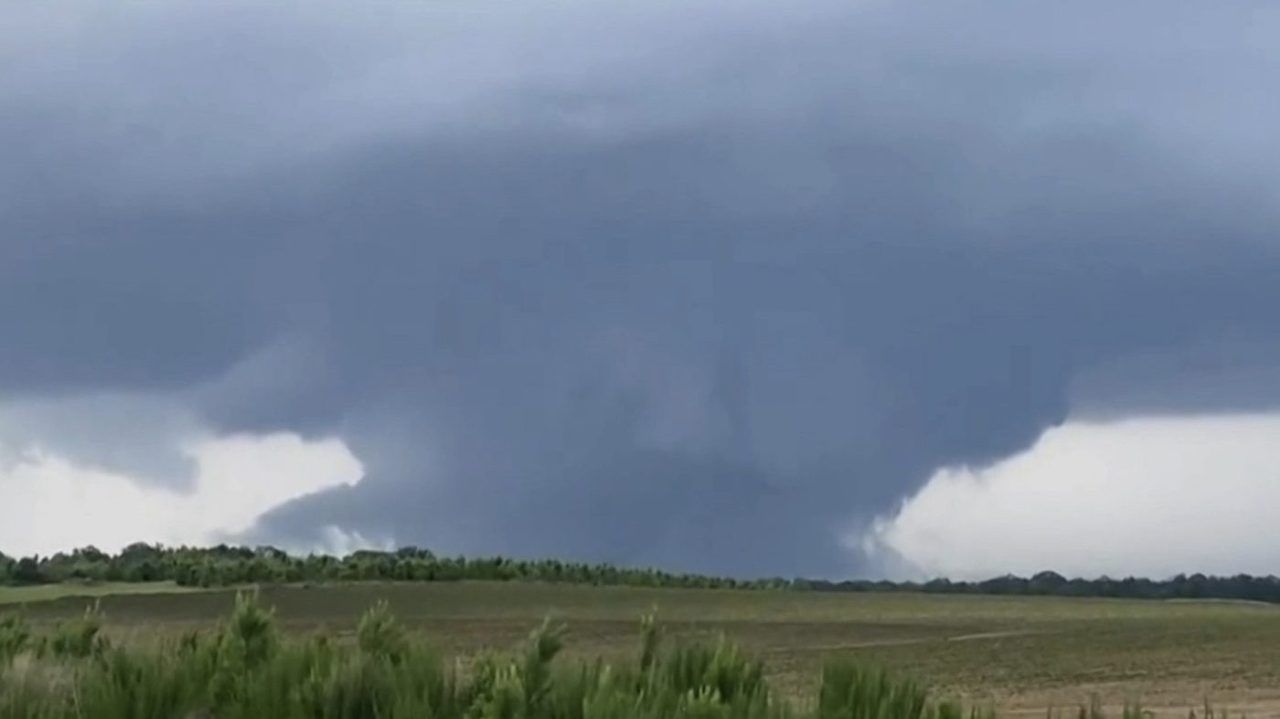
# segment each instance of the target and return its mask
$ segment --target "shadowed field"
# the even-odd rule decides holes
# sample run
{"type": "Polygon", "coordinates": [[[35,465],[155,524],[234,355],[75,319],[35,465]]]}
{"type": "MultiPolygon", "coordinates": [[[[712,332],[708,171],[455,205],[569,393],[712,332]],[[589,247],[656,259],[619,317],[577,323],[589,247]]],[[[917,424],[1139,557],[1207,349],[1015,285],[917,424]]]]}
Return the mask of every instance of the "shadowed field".
{"type": "MultiPolygon", "coordinates": [[[[637,617],[656,607],[661,622],[675,638],[727,635],[764,660],[774,687],[797,696],[815,688],[822,660],[837,656],[858,657],[918,678],[945,695],[997,706],[1006,712],[1043,713],[1047,706],[1074,707],[1097,693],[1108,706],[1139,698],[1148,708],[1185,710],[1209,700],[1219,707],[1265,717],[1280,713],[1280,607],[1240,602],[1166,602],[1127,600],[671,589],[508,583],[467,582],[263,587],[260,594],[287,630],[301,633],[324,630],[348,636],[361,612],[382,598],[404,623],[450,654],[469,655],[483,648],[510,648],[547,614],[569,622],[569,655],[625,656],[634,653],[637,617]]],[[[78,588],[97,595],[113,638],[136,642],[211,625],[231,612],[235,591],[175,592],[172,586],[132,585],[129,593],[112,594],[112,586],[78,588]]],[[[80,614],[89,598],[53,595],[53,588],[4,589],[0,602],[21,602],[28,619],[44,623],[80,614]]]]}

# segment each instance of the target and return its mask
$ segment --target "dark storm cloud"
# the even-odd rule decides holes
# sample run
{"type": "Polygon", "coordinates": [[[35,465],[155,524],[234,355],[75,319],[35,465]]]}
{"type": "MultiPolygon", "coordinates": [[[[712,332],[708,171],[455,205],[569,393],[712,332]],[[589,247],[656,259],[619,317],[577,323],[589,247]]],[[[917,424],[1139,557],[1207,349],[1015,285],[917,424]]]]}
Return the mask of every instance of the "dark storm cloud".
{"type": "Polygon", "coordinates": [[[0,247],[0,392],[25,401],[108,392],[156,396],[218,430],[340,433],[369,470],[360,486],[300,500],[267,516],[256,536],[279,541],[306,536],[325,523],[445,549],[567,555],[730,572],[827,573],[845,568],[839,534],[891,504],[943,463],[983,461],[1018,450],[1076,405],[1121,412],[1150,409],[1140,389],[1146,361],[1177,369],[1225,337],[1255,375],[1228,372],[1243,390],[1220,394],[1161,379],[1168,405],[1220,410],[1274,405],[1280,241],[1275,240],[1277,64],[1266,43],[1280,21],[1268,5],[951,3],[656,6],[629,9],[573,4],[376,6],[357,17],[334,6],[268,12],[228,4],[179,11],[104,5],[74,13],[35,9],[11,31],[0,126],[5,239],[0,247]]]}

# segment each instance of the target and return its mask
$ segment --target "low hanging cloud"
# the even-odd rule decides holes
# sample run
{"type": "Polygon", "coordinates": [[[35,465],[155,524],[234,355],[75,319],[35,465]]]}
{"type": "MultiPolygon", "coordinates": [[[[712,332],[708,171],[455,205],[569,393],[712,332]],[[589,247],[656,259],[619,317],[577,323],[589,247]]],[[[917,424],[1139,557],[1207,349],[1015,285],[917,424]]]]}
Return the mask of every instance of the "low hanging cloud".
{"type": "MultiPolygon", "coordinates": [[[[1280,292],[1278,95],[1272,91],[1280,11],[1269,3],[1081,2],[1059,5],[998,2],[650,2],[415,3],[355,11],[347,3],[126,5],[88,1],[14,8],[0,39],[0,325],[0,445],[35,446],[106,483],[128,476],[162,499],[192,492],[200,462],[182,450],[187,435],[337,437],[361,463],[364,478],[284,502],[256,520],[243,538],[298,547],[343,537],[420,544],[445,552],[542,554],[741,574],[831,575],[872,567],[839,540],[916,492],[940,466],[982,466],[1023,450],[1067,418],[1275,410],[1280,404],[1280,292]]],[[[120,504],[152,502],[122,491],[120,504]]]]}
{"type": "Polygon", "coordinates": [[[1145,576],[1163,578],[1179,573],[1274,574],[1280,566],[1280,548],[1273,542],[1276,506],[1280,506],[1280,413],[1135,418],[1108,422],[1069,422],[1046,431],[1029,449],[984,467],[946,467],[936,472],[922,488],[855,542],[907,575],[984,579],[1012,572],[1027,576],[1047,568],[1072,576],[1145,576]]]}
{"type": "MultiPolygon", "coordinates": [[[[204,545],[231,540],[251,529],[261,514],[283,503],[316,492],[356,484],[363,473],[359,462],[338,439],[308,441],[290,433],[261,436],[229,436],[192,441],[181,450],[194,466],[193,482],[188,489],[149,486],[138,478],[87,466],[33,447],[0,460],[0,550],[11,555],[43,554],[91,545],[113,552],[135,541],[204,545]]],[[[330,528],[321,547],[296,546],[292,548],[341,551],[369,543],[367,539],[330,528]]]]}

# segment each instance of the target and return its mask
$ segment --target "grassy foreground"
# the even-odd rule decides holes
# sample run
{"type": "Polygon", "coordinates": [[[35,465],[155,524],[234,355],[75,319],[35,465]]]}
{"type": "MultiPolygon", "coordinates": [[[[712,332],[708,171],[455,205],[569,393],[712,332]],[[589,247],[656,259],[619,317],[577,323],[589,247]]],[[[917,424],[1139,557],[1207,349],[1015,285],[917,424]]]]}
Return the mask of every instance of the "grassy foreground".
{"type": "Polygon", "coordinates": [[[390,719],[414,717],[508,719],[750,718],[835,717],[894,719],[958,719],[964,715],[956,705],[930,702],[925,691],[910,681],[895,680],[849,663],[830,663],[823,672],[818,694],[801,707],[772,695],[761,665],[724,640],[663,648],[652,615],[643,619],[633,660],[621,663],[589,662],[555,663],[562,646],[563,629],[546,620],[515,653],[482,655],[468,666],[446,664],[439,654],[404,630],[384,602],[374,606],[359,620],[354,643],[339,643],[322,634],[308,639],[283,639],[271,612],[261,606],[254,595],[241,594],[228,620],[212,633],[193,632],[146,647],[116,647],[103,635],[101,618],[96,608],[44,635],[34,634],[24,620],[14,615],[0,621],[0,717],[159,719],[172,717],[390,719]]]}
{"type": "MultiPolygon", "coordinates": [[[[619,667],[635,661],[636,618],[656,607],[669,645],[692,644],[714,646],[721,634],[760,661],[772,696],[804,707],[820,694],[823,669],[835,661],[882,667],[930,688],[936,697],[959,700],[967,706],[994,707],[1003,715],[1043,717],[1050,706],[1072,710],[1097,694],[1110,714],[1119,714],[1126,702],[1139,701],[1159,714],[1183,717],[1206,701],[1253,717],[1280,716],[1280,607],[1258,603],[1114,600],[1081,598],[956,596],[898,593],[832,593],[677,589],[511,582],[359,583],[261,586],[261,603],[275,609],[275,624],[287,644],[321,634],[340,644],[355,644],[354,628],[363,611],[384,600],[415,642],[433,646],[447,665],[518,646],[546,615],[568,624],[570,632],[558,664],[602,661],[619,667]]],[[[235,590],[172,593],[162,583],[146,593],[102,596],[99,603],[106,618],[105,634],[114,645],[150,651],[158,644],[173,644],[190,632],[213,633],[235,607],[235,590]]],[[[93,600],[65,598],[0,607],[0,613],[21,611],[37,633],[50,634],[58,624],[76,621],[93,600]]]]}

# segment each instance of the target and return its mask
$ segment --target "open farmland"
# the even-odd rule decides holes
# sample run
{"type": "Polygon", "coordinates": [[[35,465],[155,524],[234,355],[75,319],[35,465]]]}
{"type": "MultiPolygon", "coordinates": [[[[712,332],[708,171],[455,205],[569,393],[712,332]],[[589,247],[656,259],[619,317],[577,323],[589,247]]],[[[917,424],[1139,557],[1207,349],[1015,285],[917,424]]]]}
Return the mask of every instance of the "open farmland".
{"type": "MultiPolygon", "coordinates": [[[[1244,602],[1174,602],[1092,599],[628,588],[528,583],[461,582],[400,584],[382,583],[262,587],[261,598],[290,633],[325,631],[348,636],[361,612],[382,598],[412,631],[424,634],[446,654],[467,657],[485,648],[506,649],[520,640],[546,615],[564,620],[569,624],[568,655],[613,657],[634,655],[637,617],[655,607],[668,634],[677,638],[708,638],[723,633],[765,661],[771,683],[784,693],[802,697],[815,689],[823,661],[840,656],[862,659],[920,679],[942,695],[995,706],[1005,713],[1043,713],[1047,706],[1075,706],[1096,693],[1109,706],[1140,699],[1147,708],[1184,711],[1209,699],[1216,707],[1245,711],[1252,716],[1280,715],[1280,607],[1244,602]]],[[[99,597],[113,639],[140,643],[215,624],[233,608],[234,590],[175,593],[172,586],[134,587],[127,593],[99,597]]],[[[87,599],[70,596],[47,599],[36,588],[8,589],[0,601],[23,602],[25,615],[38,625],[81,614],[87,599]]]]}

